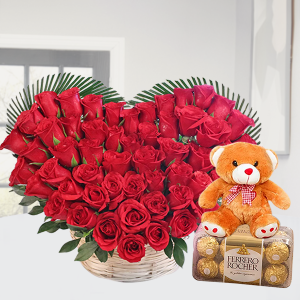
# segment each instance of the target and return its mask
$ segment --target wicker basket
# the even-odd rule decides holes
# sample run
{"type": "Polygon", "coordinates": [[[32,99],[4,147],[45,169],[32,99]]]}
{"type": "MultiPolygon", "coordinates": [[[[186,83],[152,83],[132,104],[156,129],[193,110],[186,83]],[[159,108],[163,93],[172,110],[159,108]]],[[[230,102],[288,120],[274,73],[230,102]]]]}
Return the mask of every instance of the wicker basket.
{"type": "MultiPolygon", "coordinates": [[[[130,263],[120,258],[116,249],[112,257],[109,256],[107,261],[105,263],[101,263],[95,255],[94,253],[88,260],[81,262],[85,269],[97,277],[104,278],[122,282],[138,282],[145,281],[157,278],[163,275],[172,273],[177,270],[178,266],[173,257],[170,259],[165,255],[164,251],[156,251],[150,246],[146,244],[146,255],[142,258],[140,262],[130,263]]],[[[84,239],[81,239],[78,247],[84,243],[84,239]]],[[[75,240],[74,233],[71,231],[71,237],[75,240]]]]}

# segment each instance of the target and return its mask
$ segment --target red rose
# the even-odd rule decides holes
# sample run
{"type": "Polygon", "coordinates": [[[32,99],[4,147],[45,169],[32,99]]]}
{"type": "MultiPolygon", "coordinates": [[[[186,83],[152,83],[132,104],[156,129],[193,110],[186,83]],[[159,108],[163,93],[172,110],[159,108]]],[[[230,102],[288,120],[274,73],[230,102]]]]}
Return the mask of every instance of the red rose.
{"type": "Polygon", "coordinates": [[[209,174],[210,178],[211,176],[212,181],[214,181],[219,178],[220,178],[215,169],[213,169],[209,174]]]}
{"type": "Polygon", "coordinates": [[[61,220],[65,220],[67,219],[68,209],[71,203],[65,200],[62,194],[58,191],[53,191],[49,198],[46,202],[44,209],[45,216],[52,217],[51,221],[55,221],[57,219],[61,220]]]}
{"type": "Polygon", "coordinates": [[[137,233],[144,230],[149,224],[151,219],[150,215],[144,206],[137,201],[133,199],[128,199],[121,203],[118,209],[117,208],[117,212],[120,218],[120,225],[123,231],[127,233],[137,233]]]}
{"type": "Polygon", "coordinates": [[[52,189],[45,184],[41,179],[41,177],[37,174],[34,175],[28,179],[26,187],[25,192],[24,194],[28,196],[35,196],[42,199],[48,199],[49,195],[52,193],[52,189]]]}
{"type": "Polygon", "coordinates": [[[86,228],[90,230],[95,227],[95,226],[97,222],[97,215],[96,215],[94,210],[90,208],[89,209],[89,204],[85,203],[72,203],[68,210],[67,221],[68,224],[74,226],[86,228]]]}
{"type": "Polygon", "coordinates": [[[177,210],[186,208],[190,205],[194,198],[194,194],[191,188],[190,187],[181,185],[182,186],[174,185],[169,188],[170,193],[167,197],[171,210],[177,210]]]}
{"type": "Polygon", "coordinates": [[[80,101],[79,89],[78,87],[74,87],[72,88],[64,91],[59,95],[57,99],[60,103],[62,112],[62,115],[65,117],[77,116],[81,116],[83,112],[82,107],[80,101]]]}
{"type": "Polygon", "coordinates": [[[82,123],[82,130],[84,131],[86,139],[94,139],[99,140],[100,144],[100,145],[104,142],[108,135],[108,127],[105,122],[104,122],[100,119],[95,119],[91,121],[86,121],[82,123]]]}
{"type": "Polygon", "coordinates": [[[164,189],[164,180],[166,177],[164,173],[161,169],[160,169],[153,171],[145,171],[143,174],[144,177],[147,184],[147,190],[149,190],[150,192],[157,191],[161,191],[161,193],[164,189]]]}
{"type": "Polygon", "coordinates": [[[135,106],[139,111],[139,121],[140,123],[147,122],[153,123],[156,119],[156,107],[155,103],[150,101],[151,102],[141,102],[136,104],[135,106]]]}
{"type": "Polygon", "coordinates": [[[39,172],[38,172],[41,177],[42,181],[43,181],[53,186],[59,186],[61,182],[67,178],[72,178],[71,172],[58,164],[58,159],[56,158],[52,158],[48,160],[40,167],[39,172]]]}
{"type": "Polygon", "coordinates": [[[122,237],[118,245],[118,253],[120,257],[121,258],[128,261],[129,262],[139,262],[145,255],[145,245],[146,241],[144,237],[140,235],[129,234],[127,235],[122,237]]]}
{"type": "Polygon", "coordinates": [[[169,234],[169,228],[167,222],[160,220],[152,220],[150,224],[148,226],[145,231],[145,234],[149,244],[154,250],[159,251],[165,249],[168,245],[170,237],[169,234]]]}
{"type": "Polygon", "coordinates": [[[198,85],[194,86],[195,103],[197,107],[201,108],[202,109],[207,109],[210,105],[212,101],[212,99],[216,94],[213,86],[204,84],[205,85],[198,85]]]}
{"type": "Polygon", "coordinates": [[[84,163],[98,165],[99,167],[101,163],[103,158],[103,147],[98,145],[100,145],[100,141],[98,140],[81,139],[78,145],[79,153],[80,151],[81,158],[84,163]]]}
{"type": "Polygon", "coordinates": [[[126,103],[127,102],[120,102],[116,103],[114,102],[110,102],[104,105],[106,111],[105,118],[106,121],[109,127],[113,126],[114,125],[118,126],[121,120],[120,119],[120,114],[123,109],[123,108],[126,103]]]}
{"type": "Polygon", "coordinates": [[[125,120],[123,125],[125,134],[128,135],[132,133],[136,133],[138,132],[139,118],[138,120],[139,110],[136,108],[134,107],[130,109],[126,109],[122,110],[120,116],[125,120]]]}
{"type": "Polygon", "coordinates": [[[162,111],[159,116],[160,119],[159,124],[159,132],[161,133],[161,137],[168,138],[175,138],[177,141],[179,133],[178,130],[178,120],[174,114],[175,113],[169,113],[162,111]]]}
{"type": "Polygon", "coordinates": [[[108,150],[104,152],[104,159],[102,163],[103,166],[107,173],[115,171],[115,172],[119,172],[123,177],[125,173],[130,170],[131,155],[130,153],[125,151],[121,153],[116,152],[111,150],[108,150]]]}
{"type": "Polygon", "coordinates": [[[63,196],[65,200],[76,200],[81,198],[83,193],[83,188],[74,181],[73,179],[69,178],[64,178],[66,179],[62,181],[58,188],[59,192],[64,195],[63,196]]]}
{"type": "Polygon", "coordinates": [[[187,160],[188,164],[189,164],[193,167],[193,171],[202,171],[207,172],[213,168],[213,167],[210,161],[210,154],[211,150],[210,148],[202,147],[193,142],[190,145],[190,152],[189,156],[187,160]]]}
{"type": "Polygon", "coordinates": [[[57,94],[55,92],[51,91],[45,91],[41,93],[34,96],[35,101],[37,102],[43,113],[45,117],[55,116],[55,117],[59,115],[59,107],[55,100],[57,98],[57,94]]]}
{"type": "Polygon", "coordinates": [[[107,190],[103,187],[93,184],[87,184],[85,187],[83,195],[83,200],[89,204],[92,207],[98,210],[98,212],[99,212],[105,209],[109,202],[110,201],[109,196],[107,190]]]}
{"type": "Polygon", "coordinates": [[[228,99],[227,98],[216,94],[213,99],[211,104],[207,111],[207,114],[211,115],[212,113],[214,114],[214,118],[224,119],[225,120],[228,115],[233,109],[235,105],[235,101],[228,99]]]}
{"type": "Polygon", "coordinates": [[[126,151],[133,154],[138,149],[142,146],[142,140],[140,140],[138,135],[134,133],[129,135],[128,136],[124,135],[121,137],[120,141],[123,151],[126,151]]]}
{"type": "Polygon", "coordinates": [[[160,145],[160,149],[165,152],[166,157],[164,162],[167,167],[171,161],[175,160],[178,162],[183,160],[188,156],[189,150],[189,145],[184,145],[183,143],[177,142],[170,138],[159,138],[158,141],[160,145]]]}
{"type": "Polygon", "coordinates": [[[193,103],[194,96],[193,95],[193,89],[190,88],[186,89],[178,88],[174,88],[174,92],[176,107],[183,107],[187,105],[192,105],[193,103]]]}
{"type": "Polygon", "coordinates": [[[245,142],[253,144],[257,144],[255,140],[251,138],[248,134],[245,134],[243,135],[238,139],[234,142],[245,142]]]}
{"type": "Polygon", "coordinates": [[[127,172],[124,178],[124,183],[123,190],[127,198],[139,199],[140,197],[144,192],[146,188],[146,184],[142,175],[136,173],[132,171],[128,172],[127,172]]]}
{"type": "Polygon", "coordinates": [[[55,141],[55,139],[61,142],[65,139],[65,136],[62,129],[61,125],[60,120],[53,116],[52,116],[48,118],[44,118],[38,125],[36,130],[35,131],[35,135],[39,136],[44,143],[45,144],[49,147],[54,147],[55,145],[54,139],[55,141]]]}
{"type": "Polygon", "coordinates": [[[111,251],[116,248],[118,244],[122,234],[122,232],[120,228],[120,222],[119,218],[117,214],[112,212],[106,212],[99,215],[97,223],[93,232],[93,236],[95,240],[101,249],[105,251],[111,251]]]}
{"type": "Polygon", "coordinates": [[[180,162],[175,162],[169,166],[166,172],[168,180],[168,187],[179,184],[181,185],[185,185],[186,186],[191,175],[193,171],[193,168],[188,164],[182,161],[180,162]]]}
{"type": "Polygon", "coordinates": [[[163,151],[154,149],[153,147],[148,145],[149,146],[143,146],[134,153],[133,158],[133,163],[135,168],[138,172],[139,173],[143,173],[148,170],[154,171],[156,169],[160,169],[161,163],[165,158],[165,155],[163,151]]]}
{"type": "Polygon", "coordinates": [[[107,191],[110,199],[109,205],[109,209],[112,210],[116,209],[119,204],[124,198],[123,186],[124,184],[124,178],[117,172],[109,172],[104,178],[102,185],[107,191]]]}
{"type": "Polygon", "coordinates": [[[9,180],[10,181],[9,186],[12,186],[20,184],[26,184],[29,178],[33,176],[39,168],[35,165],[30,165],[28,161],[23,157],[18,155],[17,162],[14,169],[11,173],[9,180]]]}
{"type": "Polygon", "coordinates": [[[78,164],[80,163],[80,156],[76,148],[77,148],[77,144],[76,140],[71,137],[67,137],[61,142],[57,145],[52,148],[50,147],[49,149],[52,154],[57,158],[58,158],[59,163],[66,167],[73,167],[78,164]]]}
{"type": "Polygon", "coordinates": [[[206,173],[202,171],[197,171],[193,173],[189,180],[188,185],[190,187],[194,194],[194,200],[196,200],[200,197],[199,196],[206,188],[212,181],[211,177],[206,173]]]}
{"type": "Polygon", "coordinates": [[[143,142],[144,140],[144,145],[149,145],[154,147],[157,148],[158,144],[157,139],[160,134],[157,127],[154,123],[144,122],[145,123],[140,123],[138,127],[139,131],[140,138],[143,142]]]}
{"type": "Polygon", "coordinates": [[[197,229],[197,221],[195,217],[190,213],[188,209],[183,209],[185,210],[179,210],[175,211],[171,220],[170,225],[172,229],[171,230],[171,234],[173,237],[180,238],[187,236],[195,230],[197,229]]]}
{"type": "Polygon", "coordinates": [[[39,163],[43,163],[48,160],[49,156],[50,158],[50,154],[47,150],[47,149],[38,137],[33,140],[33,141],[28,143],[26,148],[20,154],[20,155],[25,157],[33,162],[39,163]]]}
{"type": "Polygon", "coordinates": [[[189,128],[199,120],[208,115],[200,108],[192,105],[187,105],[189,106],[184,106],[183,108],[175,107],[175,114],[179,120],[179,126],[181,135],[188,136],[195,136],[196,134],[196,128],[189,128]]]}
{"type": "Polygon", "coordinates": [[[102,95],[97,95],[92,94],[85,96],[81,101],[81,103],[83,107],[83,115],[85,116],[85,120],[88,121],[94,120],[96,118],[101,118],[99,119],[103,120],[103,114],[102,95]]]}
{"type": "Polygon", "coordinates": [[[62,117],[61,116],[60,121],[62,124],[64,129],[67,136],[70,136],[77,140],[78,138],[81,139],[84,137],[84,134],[81,127],[81,117],[79,116],[72,116],[68,117],[62,117]]]}
{"type": "Polygon", "coordinates": [[[159,114],[163,111],[167,113],[173,113],[174,111],[175,102],[175,98],[173,94],[168,94],[164,95],[155,95],[154,97],[158,113],[159,114]]]}
{"type": "Polygon", "coordinates": [[[168,214],[169,210],[168,202],[166,197],[159,191],[153,191],[155,192],[145,193],[142,197],[141,196],[140,203],[144,205],[152,217],[154,217],[158,219],[162,219],[168,214]]]}
{"type": "Polygon", "coordinates": [[[39,112],[37,103],[34,103],[31,108],[30,110],[24,111],[18,116],[17,121],[14,128],[18,128],[22,133],[30,135],[34,135],[34,132],[37,127],[37,124],[43,119],[44,119],[43,115],[39,112]]]}
{"type": "Polygon", "coordinates": [[[229,125],[225,120],[214,118],[210,116],[207,116],[199,121],[193,125],[195,126],[199,125],[199,129],[197,131],[197,140],[200,146],[207,147],[211,147],[220,144],[226,140],[228,139],[228,138],[231,134],[231,129],[229,125]]]}
{"type": "Polygon", "coordinates": [[[120,127],[114,125],[114,126],[108,128],[108,137],[105,144],[105,148],[108,150],[110,150],[117,151],[120,144],[120,141],[121,137],[124,133],[124,129],[121,125],[120,127]]]}
{"type": "Polygon", "coordinates": [[[248,126],[255,126],[254,120],[250,118],[243,114],[238,110],[236,110],[234,109],[230,114],[227,120],[227,121],[231,127],[231,134],[229,137],[229,138],[231,141],[235,140],[240,137],[248,126]]]}
{"type": "Polygon", "coordinates": [[[75,180],[79,183],[88,184],[99,184],[99,185],[103,182],[104,176],[103,172],[102,167],[99,167],[96,165],[81,164],[73,168],[72,175],[75,180]]]}

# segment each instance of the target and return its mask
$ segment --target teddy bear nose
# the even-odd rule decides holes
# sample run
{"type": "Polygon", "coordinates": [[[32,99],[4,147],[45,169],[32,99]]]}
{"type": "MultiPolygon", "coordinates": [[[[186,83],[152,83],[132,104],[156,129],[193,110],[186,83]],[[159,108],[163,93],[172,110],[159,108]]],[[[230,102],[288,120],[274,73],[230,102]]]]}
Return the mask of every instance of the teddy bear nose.
{"type": "Polygon", "coordinates": [[[251,168],[249,168],[244,171],[247,175],[251,175],[253,173],[253,169],[251,168]]]}

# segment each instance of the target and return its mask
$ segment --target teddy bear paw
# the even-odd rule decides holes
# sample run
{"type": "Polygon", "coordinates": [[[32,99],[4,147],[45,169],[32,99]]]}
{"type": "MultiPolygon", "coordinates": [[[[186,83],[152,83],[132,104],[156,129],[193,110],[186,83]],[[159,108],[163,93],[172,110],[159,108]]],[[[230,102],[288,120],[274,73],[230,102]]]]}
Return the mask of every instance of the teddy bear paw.
{"type": "Polygon", "coordinates": [[[258,238],[267,238],[271,237],[277,233],[278,227],[277,223],[273,223],[263,227],[260,227],[256,230],[255,235],[258,238]]]}
{"type": "Polygon", "coordinates": [[[212,223],[207,222],[203,222],[202,225],[203,229],[210,235],[217,237],[225,237],[226,233],[224,229],[220,226],[212,223]]]}

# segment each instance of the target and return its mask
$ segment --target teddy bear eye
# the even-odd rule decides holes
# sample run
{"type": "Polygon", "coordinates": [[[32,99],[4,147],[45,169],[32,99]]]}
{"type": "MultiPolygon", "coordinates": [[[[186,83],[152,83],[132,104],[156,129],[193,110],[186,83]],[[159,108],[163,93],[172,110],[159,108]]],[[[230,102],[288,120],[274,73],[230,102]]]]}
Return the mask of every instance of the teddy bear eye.
{"type": "Polygon", "coordinates": [[[257,160],[254,164],[254,167],[257,167],[258,166],[258,162],[257,160]]]}
{"type": "Polygon", "coordinates": [[[237,161],[234,160],[232,163],[236,168],[238,165],[237,161]]]}

